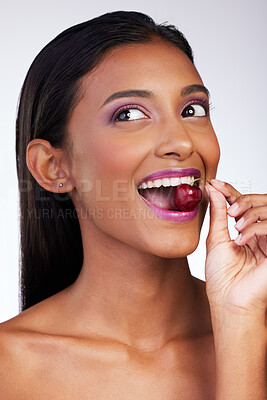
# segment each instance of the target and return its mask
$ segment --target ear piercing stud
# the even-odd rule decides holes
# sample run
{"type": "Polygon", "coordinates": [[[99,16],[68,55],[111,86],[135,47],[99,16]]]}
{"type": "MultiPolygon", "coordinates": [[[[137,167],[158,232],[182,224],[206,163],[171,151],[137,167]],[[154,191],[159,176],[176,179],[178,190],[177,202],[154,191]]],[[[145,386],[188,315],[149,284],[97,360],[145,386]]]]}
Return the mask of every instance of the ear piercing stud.
{"type": "Polygon", "coordinates": [[[60,183],[59,186],[62,187],[63,185],[63,183],[60,183]]]}

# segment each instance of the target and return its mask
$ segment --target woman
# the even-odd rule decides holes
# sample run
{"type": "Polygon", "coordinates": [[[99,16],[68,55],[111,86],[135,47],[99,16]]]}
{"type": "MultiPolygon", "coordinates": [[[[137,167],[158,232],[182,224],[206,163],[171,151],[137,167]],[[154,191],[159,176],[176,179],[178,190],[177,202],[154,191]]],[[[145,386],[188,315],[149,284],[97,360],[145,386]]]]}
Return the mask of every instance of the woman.
{"type": "Polygon", "coordinates": [[[267,299],[266,223],[267,209],[267,195],[242,196],[232,185],[214,180],[219,159],[219,146],[209,118],[209,95],[194,65],[192,51],[184,36],[173,26],[156,25],[152,19],[141,13],[120,11],[106,14],[64,31],[43,49],[33,62],[22,89],[17,121],[17,161],[21,206],[21,269],[22,313],[1,325],[1,367],[2,397],[6,399],[167,399],[266,400],[266,367],[265,360],[267,333],[265,318],[267,299]],[[206,283],[194,278],[190,273],[186,257],[197,247],[208,200],[211,206],[210,230],[207,240],[206,283]],[[197,176],[211,181],[212,185],[198,181],[204,197],[197,208],[187,212],[177,211],[173,204],[174,190],[168,184],[180,185],[183,177],[190,184],[197,176]],[[230,239],[227,226],[227,214],[238,221],[236,227],[240,234],[234,242],[230,239]],[[165,181],[170,175],[177,180],[165,181]],[[232,206],[227,210],[226,201],[232,206]]]}

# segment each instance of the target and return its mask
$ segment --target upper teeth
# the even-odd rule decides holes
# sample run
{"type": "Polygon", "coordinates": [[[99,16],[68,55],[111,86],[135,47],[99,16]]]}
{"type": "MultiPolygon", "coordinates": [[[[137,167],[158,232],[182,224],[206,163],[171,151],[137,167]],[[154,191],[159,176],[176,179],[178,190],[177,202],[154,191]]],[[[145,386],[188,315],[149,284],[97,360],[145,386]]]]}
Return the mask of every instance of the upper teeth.
{"type": "Polygon", "coordinates": [[[139,184],[138,189],[155,188],[157,188],[161,186],[167,187],[170,186],[176,186],[182,183],[184,183],[191,184],[195,178],[193,177],[195,176],[186,176],[182,177],[178,177],[166,178],[151,180],[144,182],[140,185],[139,184]]]}

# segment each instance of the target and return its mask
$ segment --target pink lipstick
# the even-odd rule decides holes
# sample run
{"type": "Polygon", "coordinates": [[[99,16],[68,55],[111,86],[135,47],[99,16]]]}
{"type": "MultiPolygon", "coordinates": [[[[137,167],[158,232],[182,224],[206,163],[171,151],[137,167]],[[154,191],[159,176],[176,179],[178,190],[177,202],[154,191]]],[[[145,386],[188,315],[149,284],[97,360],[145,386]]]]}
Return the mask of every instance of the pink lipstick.
{"type": "Polygon", "coordinates": [[[146,199],[144,197],[140,196],[142,199],[151,210],[160,218],[171,221],[179,223],[186,222],[193,220],[197,215],[198,211],[198,205],[194,210],[187,212],[183,212],[179,211],[169,210],[158,207],[150,202],[146,199]]]}
{"type": "MultiPolygon", "coordinates": [[[[149,208],[154,212],[157,217],[170,221],[178,223],[188,222],[196,218],[198,211],[198,205],[194,210],[190,211],[180,211],[173,209],[169,209],[158,207],[158,205],[152,203],[146,198],[139,193],[142,199],[149,208]]],[[[177,177],[194,176],[194,178],[198,178],[201,176],[201,172],[197,169],[193,168],[189,168],[185,169],[172,169],[159,171],[151,174],[145,177],[140,180],[137,186],[138,190],[143,182],[147,182],[151,180],[166,178],[177,177]]]]}

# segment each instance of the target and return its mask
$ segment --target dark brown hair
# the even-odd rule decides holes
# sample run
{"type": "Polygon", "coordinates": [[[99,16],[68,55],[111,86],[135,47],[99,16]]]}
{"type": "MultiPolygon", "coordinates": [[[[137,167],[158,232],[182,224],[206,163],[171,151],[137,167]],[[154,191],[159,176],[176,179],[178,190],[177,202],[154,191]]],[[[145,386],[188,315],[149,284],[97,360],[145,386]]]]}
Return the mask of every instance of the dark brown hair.
{"type": "Polygon", "coordinates": [[[68,140],[68,122],[71,112],[78,100],[81,78],[99,64],[104,54],[115,47],[133,43],[144,43],[159,39],[168,41],[183,51],[193,63],[193,54],[190,46],[181,32],[174,25],[157,24],[148,16],[140,12],[128,11],[117,11],[105,14],[65,30],[43,48],[34,60],[28,72],[21,91],[16,127],[16,157],[20,199],[20,286],[21,290],[20,309],[22,311],[64,289],[75,281],[81,269],[83,260],[83,252],[80,228],[77,213],[68,193],[60,194],[50,192],[42,188],[30,173],[26,163],[26,151],[28,143],[35,138],[41,138],[50,142],[53,147],[65,149],[70,155],[71,145],[68,140]]]}

